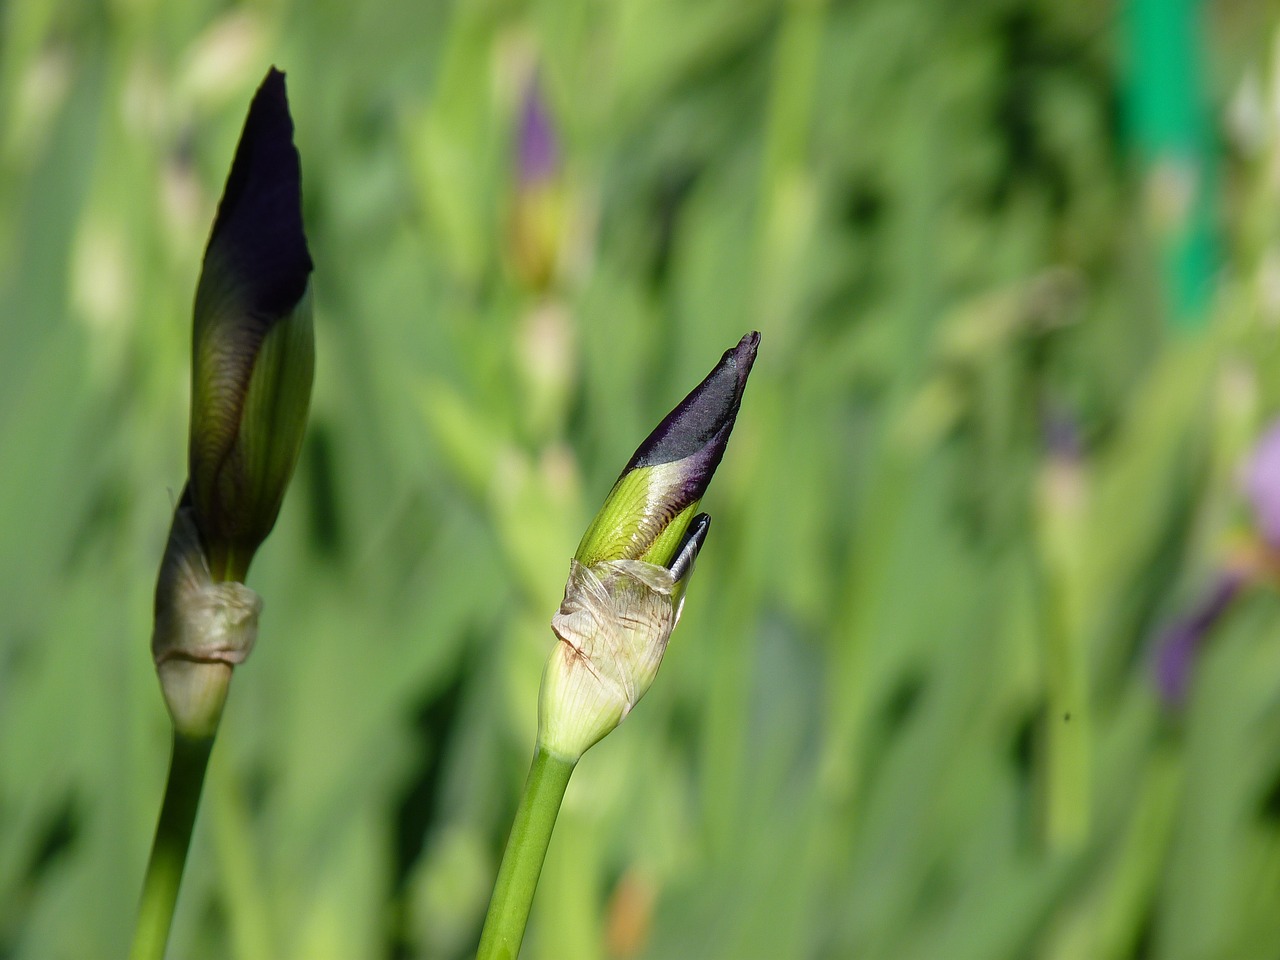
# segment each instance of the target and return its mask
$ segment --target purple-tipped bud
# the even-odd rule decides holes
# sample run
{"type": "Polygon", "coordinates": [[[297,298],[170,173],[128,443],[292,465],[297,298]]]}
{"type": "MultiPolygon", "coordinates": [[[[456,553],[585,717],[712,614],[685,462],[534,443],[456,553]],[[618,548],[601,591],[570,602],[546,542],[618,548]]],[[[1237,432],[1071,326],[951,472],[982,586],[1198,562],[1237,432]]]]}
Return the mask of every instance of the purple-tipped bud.
{"type": "Polygon", "coordinates": [[[1070,409],[1056,404],[1046,404],[1042,411],[1041,420],[1042,433],[1046,452],[1052,460],[1063,462],[1078,463],[1083,459],[1084,447],[1079,421],[1070,409]]]}
{"type": "Polygon", "coordinates": [[[553,754],[574,761],[621,722],[652,684],[682,610],[689,579],[710,527],[710,517],[695,512],[727,445],[759,344],[759,333],[751,332],[725,354],[708,376],[666,417],[636,451],[583,538],[573,561],[562,604],[551,625],[559,641],[544,670],[539,713],[539,745],[553,754]]]}
{"type": "Polygon", "coordinates": [[[725,452],[759,345],[759,333],[753,332],[743,337],[736,347],[726,352],[708,376],[662,421],[635,452],[579,545],[575,559],[586,565],[609,559],[640,559],[663,566],[671,564],[683,542],[687,528],[725,452]]]}
{"type": "Polygon", "coordinates": [[[559,167],[559,143],[536,73],[530,80],[526,87],[520,114],[517,141],[517,173],[520,184],[524,186],[550,181],[557,175],[559,167]]]}
{"type": "Polygon", "coordinates": [[[514,161],[514,193],[510,212],[508,249],[514,273],[525,286],[537,291],[545,291],[552,283],[557,273],[568,220],[566,198],[560,182],[560,147],[553,120],[535,73],[529,80],[525,89],[515,132],[514,161]]]}
{"type": "Polygon", "coordinates": [[[1280,551],[1280,421],[1276,421],[1267,430],[1255,445],[1245,469],[1244,482],[1245,493],[1251,504],[1257,531],[1263,540],[1274,550],[1280,551]]]}
{"type": "Polygon", "coordinates": [[[272,529],[300,450],[308,409],[315,358],[308,283],[312,267],[302,225],[300,160],[295,148],[283,74],[271,68],[252,101],[210,236],[195,300],[189,482],[195,519],[206,546],[215,579],[242,579],[254,552],[272,529]]]}

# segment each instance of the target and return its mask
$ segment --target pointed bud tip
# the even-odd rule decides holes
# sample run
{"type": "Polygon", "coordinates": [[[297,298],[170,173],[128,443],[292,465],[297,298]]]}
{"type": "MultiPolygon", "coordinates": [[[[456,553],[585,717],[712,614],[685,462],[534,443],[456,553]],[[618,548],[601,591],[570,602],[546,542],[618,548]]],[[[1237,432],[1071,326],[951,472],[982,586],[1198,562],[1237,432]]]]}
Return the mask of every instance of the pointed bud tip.
{"type": "Polygon", "coordinates": [[[633,455],[580,542],[575,558],[584,565],[611,559],[639,559],[666,567],[671,564],[684,543],[695,505],[700,501],[723,457],[738,414],[744,390],[758,350],[759,334],[752,331],[725,353],[710,373],[665,417],[633,455]]]}
{"type": "Polygon", "coordinates": [[[665,418],[636,451],[623,473],[636,468],[655,466],[703,453],[707,455],[708,462],[703,470],[707,483],[719,462],[736,418],[746,384],[757,354],[760,336],[757,331],[744,335],[735,347],[725,352],[717,365],[699,385],[665,418]]]}
{"type": "Polygon", "coordinates": [[[218,209],[206,253],[206,271],[212,258],[233,283],[243,286],[250,310],[273,318],[287,313],[300,301],[313,267],[303,230],[301,206],[301,173],[299,156],[293,142],[294,128],[289,109],[284,73],[271,66],[253,98],[218,209]]]}

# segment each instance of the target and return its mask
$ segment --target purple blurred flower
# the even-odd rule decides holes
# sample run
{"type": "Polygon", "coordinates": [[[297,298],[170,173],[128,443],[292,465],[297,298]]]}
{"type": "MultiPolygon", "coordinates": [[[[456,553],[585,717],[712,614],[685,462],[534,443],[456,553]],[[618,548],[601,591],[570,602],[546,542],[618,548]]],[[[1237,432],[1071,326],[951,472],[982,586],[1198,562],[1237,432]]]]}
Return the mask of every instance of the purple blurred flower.
{"type": "Polygon", "coordinates": [[[1154,670],[1156,684],[1161,697],[1169,707],[1178,708],[1184,704],[1197,658],[1210,630],[1215,626],[1247,581],[1247,574],[1241,570],[1229,570],[1221,574],[1212,588],[1189,614],[1176,622],[1165,631],[1157,643],[1154,670]]]}
{"type": "Polygon", "coordinates": [[[1084,447],[1080,423],[1071,409],[1063,405],[1052,403],[1044,403],[1041,410],[1041,426],[1044,445],[1049,456],[1056,460],[1077,463],[1083,459],[1084,447]]]}
{"type": "Polygon", "coordinates": [[[518,178],[522,186],[541,183],[554,179],[559,167],[559,144],[555,129],[542,92],[539,78],[535,73],[526,87],[520,116],[517,143],[517,158],[518,178]]]}
{"type": "Polygon", "coordinates": [[[515,132],[513,192],[508,229],[508,251],[514,274],[527,288],[543,293],[551,286],[557,275],[567,223],[566,207],[560,175],[560,145],[554,122],[544,98],[538,76],[535,72],[526,83],[515,132]]]}
{"type": "Polygon", "coordinates": [[[1280,552],[1280,420],[1275,420],[1256,442],[1242,472],[1243,491],[1251,507],[1257,539],[1252,547],[1238,555],[1219,575],[1212,588],[1192,611],[1165,630],[1156,643],[1154,678],[1160,694],[1167,705],[1176,708],[1184,703],[1198,656],[1210,632],[1244,587],[1274,575],[1276,554],[1280,552]]]}
{"type": "Polygon", "coordinates": [[[1280,550],[1280,421],[1275,421],[1256,443],[1245,469],[1244,488],[1251,505],[1258,534],[1272,550],[1280,550]]]}

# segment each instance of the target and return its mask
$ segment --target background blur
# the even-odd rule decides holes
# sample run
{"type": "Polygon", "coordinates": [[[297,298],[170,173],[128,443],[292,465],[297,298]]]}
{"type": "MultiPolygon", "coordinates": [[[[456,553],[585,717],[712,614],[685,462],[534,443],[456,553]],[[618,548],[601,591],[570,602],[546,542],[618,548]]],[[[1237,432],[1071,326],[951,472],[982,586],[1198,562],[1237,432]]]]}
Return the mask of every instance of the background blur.
{"type": "Polygon", "coordinates": [[[534,740],[535,695],[568,562],[583,528],[640,439],[746,330],[762,330],[762,348],[729,452],[704,503],[716,521],[660,678],[632,717],[580,763],[555,833],[524,954],[525,958],[1246,959],[1280,957],[1280,598],[1253,584],[1200,640],[1185,701],[1160,696],[1150,663],[1160,633],[1194,613],[1225,569],[1268,567],[1238,477],[1254,438],[1280,407],[1280,15],[1265,2],[1146,2],[639,0],[457,3],[6,0],[0,13],[0,958],[123,957],[162,790],[169,727],[148,655],[154,577],[185,463],[191,304],[205,240],[251,94],[272,62],[287,71],[314,259],[319,361],[310,437],[280,522],[249,577],[267,602],[257,651],[237,675],[206,788],[170,951],[174,958],[464,958],[473,947],[534,740]]]}

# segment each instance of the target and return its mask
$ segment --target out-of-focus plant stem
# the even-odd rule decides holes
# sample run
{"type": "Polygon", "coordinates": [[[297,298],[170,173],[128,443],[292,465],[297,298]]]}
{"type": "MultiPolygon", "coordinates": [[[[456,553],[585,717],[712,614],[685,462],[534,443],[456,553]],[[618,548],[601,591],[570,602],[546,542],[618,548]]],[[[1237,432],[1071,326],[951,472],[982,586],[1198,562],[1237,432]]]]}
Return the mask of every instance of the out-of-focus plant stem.
{"type": "Polygon", "coordinates": [[[160,816],[145,877],[140,908],[129,960],[163,960],[202,787],[214,740],[214,735],[203,738],[192,738],[175,731],[169,772],[160,816]]]}
{"type": "Polygon", "coordinates": [[[1041,566],[1044,572],[1045,611],[1044,620],[1045,641],[1044,664],[1046,711],[1043,730],[1043,763],[1040,818],[1045,846],[1052,851],[1076,851],[1085,841],[1089,831],[1090,809],[1090,702],[1086,654],[1083,643],[1084,602],[1082,596],[1086,559],[1080,531],[1084,523],[1085,477],[1077,454],[1068,450],[1052,452],[1041,474],[1039,513],[1041,566]]]}
{"type": "Polygon", "coordinates": [[[518,956],[535,892],[553,829],[575,762],[550,753],[540,746],[536,750],[502,861],[485,921],[476,960],[513,960],[518,956]]]}

